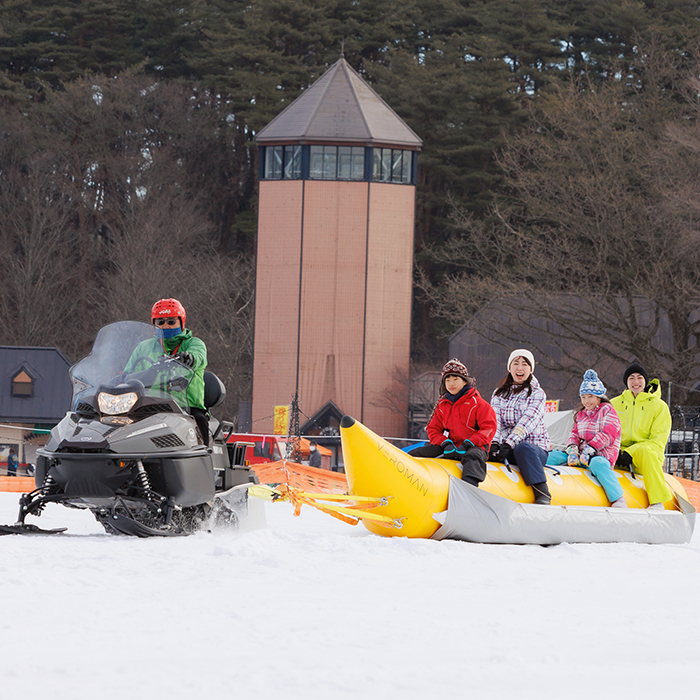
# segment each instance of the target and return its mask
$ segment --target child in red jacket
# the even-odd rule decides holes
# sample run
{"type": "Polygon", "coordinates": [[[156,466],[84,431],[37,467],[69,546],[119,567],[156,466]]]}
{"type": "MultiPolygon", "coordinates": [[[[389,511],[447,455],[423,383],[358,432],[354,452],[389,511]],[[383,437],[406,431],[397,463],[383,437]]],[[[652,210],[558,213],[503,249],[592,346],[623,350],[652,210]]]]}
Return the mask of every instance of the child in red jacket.
{"type": "Polygon", "coordinates": [[[486,461],[489,447],[497,429],[497,422],[494,410],[480,395],[475,386],[475,379],[469,376],[466,366],[457,359],[452,359],[443,366],[440,397],[427,427],[430,444],[422,446],[410,451],[413,456],[451,459],[460,461],[462,465],[462,479],[475,487],[486,478],[486,461]]]}

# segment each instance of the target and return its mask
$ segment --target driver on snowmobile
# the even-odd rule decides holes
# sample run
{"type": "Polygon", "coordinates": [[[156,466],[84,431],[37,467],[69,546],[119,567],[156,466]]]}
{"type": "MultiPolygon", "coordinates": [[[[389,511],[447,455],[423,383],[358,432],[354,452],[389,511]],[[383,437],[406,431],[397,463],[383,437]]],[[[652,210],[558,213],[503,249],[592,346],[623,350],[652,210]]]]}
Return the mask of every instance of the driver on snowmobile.
{"type": "Polygon", "coordinates": [[[204,372],[207,366],[207,350],[203,341],[193,336],[189,329],[185,329],[186,315],[185,309],[177,299],[167,298],[158,300],[152,307],[151,318],[155,333],[154,337],[139,343],[133,352],[124,370],[125,373],[137,371],[136,358],[146,356],[155,361],[159,360],[164,356],[173,356],[184,365],[193,370],[193,376],[187,389],[187,401],[190,414],[194,417],[204,444],[208,443],[209,434],[208,427],[208,415],[204,405],[204,372]]]}

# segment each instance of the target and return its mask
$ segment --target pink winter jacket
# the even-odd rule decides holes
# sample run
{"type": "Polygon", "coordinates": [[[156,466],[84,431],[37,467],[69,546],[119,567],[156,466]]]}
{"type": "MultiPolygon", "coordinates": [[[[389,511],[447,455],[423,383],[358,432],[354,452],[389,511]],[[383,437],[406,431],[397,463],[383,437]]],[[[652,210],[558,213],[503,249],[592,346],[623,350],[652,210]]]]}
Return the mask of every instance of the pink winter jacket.
{"type": "Polygon", "coordinates": [[[611,466],[615,464],[619,452],[621,436],[621,424],[617,413],[610,403],[600,403],[597,407],[591,410],[582,409],[577,413],[572,431],[567,444],[576,446],[580,453],[587,444],[594,448],[597,454],[605,458],[610,462],[611,466]]]}

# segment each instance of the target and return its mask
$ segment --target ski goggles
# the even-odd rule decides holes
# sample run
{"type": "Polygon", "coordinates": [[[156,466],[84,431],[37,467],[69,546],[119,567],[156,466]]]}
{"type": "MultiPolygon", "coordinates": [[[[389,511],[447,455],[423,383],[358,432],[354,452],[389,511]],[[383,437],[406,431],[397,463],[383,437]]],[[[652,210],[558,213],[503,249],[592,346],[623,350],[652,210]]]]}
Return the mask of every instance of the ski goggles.
{"type": "Polygon", "coordinates": [[[166,318],[162,318],[154,319],[153,323],[157,326],[169,326],[174,327],[180,325],[180,321],[179,317],[170,317],[166,318]]]}

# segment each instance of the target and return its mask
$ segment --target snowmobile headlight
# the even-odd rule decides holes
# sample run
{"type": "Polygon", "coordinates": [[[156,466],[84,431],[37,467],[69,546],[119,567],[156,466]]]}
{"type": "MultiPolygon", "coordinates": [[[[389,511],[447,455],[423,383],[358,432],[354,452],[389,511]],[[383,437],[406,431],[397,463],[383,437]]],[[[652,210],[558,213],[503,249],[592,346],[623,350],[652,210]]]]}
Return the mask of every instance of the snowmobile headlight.
{"type": "Polygon", "coordinates": [[[101,413],[110,415],[114,415],[128,413],[138,400],[138,395],[135,391],[117,395],[113,395],[102,392],[98,395],[98,404],[101,413]]]}

